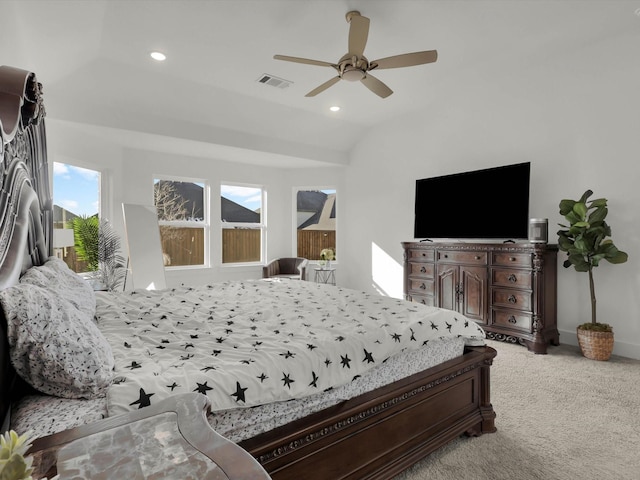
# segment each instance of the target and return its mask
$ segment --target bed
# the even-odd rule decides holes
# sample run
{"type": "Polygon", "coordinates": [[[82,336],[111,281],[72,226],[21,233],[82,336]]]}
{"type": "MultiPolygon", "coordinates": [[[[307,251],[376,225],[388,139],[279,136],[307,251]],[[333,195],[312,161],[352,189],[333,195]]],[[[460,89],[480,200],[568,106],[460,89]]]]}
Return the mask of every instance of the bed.
{"type": "Polygon", "coordinates": [[[34,427],[50,423],[64,410],[78,411],[81,404],[97,415],[115,415],[147,406],[173,393],[197,391],[211,399],[210,425],[253,455],[274,479],[388,479],[460,435],[475,436],[495,431],[495,414],[490,401],[490,367],[497,352],[483,343],[483,330],[457,313],[333,286],[297,281],[251,280],[179,287],[153,292],[95,293],[51,255],[52,222],[42,90],[33,73],[0,66],[0,117],[2,137],[2,192],[0,199],[0,298],[2,302],[1,409],[4,429],[17,424],[14,417],[36,411],[34,427]],[[65,337],[77,337],[92,348],[53,353],[51,362],[69,358],[73,369],[54,374],[41,362],[27,361],[42,345],[23,343],[14,319],[26,316],[41,321],[40,330],[60,328],[65,337]],[[434,360],[434,351],[445,355],[434,360]],[[15,405],[27,405],[18,413],[15,405]]]}

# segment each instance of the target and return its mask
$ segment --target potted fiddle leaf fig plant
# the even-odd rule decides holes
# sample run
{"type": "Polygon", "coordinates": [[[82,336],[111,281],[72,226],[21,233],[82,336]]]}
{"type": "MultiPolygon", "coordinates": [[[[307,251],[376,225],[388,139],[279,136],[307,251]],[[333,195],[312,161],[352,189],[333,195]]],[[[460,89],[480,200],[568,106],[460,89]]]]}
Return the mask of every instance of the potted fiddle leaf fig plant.
{"type": "Polygon", "coordinates": [[[588,273],[590,291],[591,313],[591,321],[582,324],[577,327],[578,342],[583,355],[588,358],[596,360],[609,360],[613,347],[614,340],[612,327],[607,323],[598,322],[596,316],[596,300],[593,274],[594,268],[598,267],[601,261],[605,260],[613,264],[619,264],[627,261],[628,255],[616,247],[611,239],[611,229],[605,220],[608,213],[607,199],[603,198],[589,200],[593,192],[588,190],[577,200],[564,199],[560,201],[559,208],[560,213],[567,221],[569,225],[559,224],[563,229],[558,231],[558,246],[561,251],[567,252],[567,258],[562,265],[566,268],[574,267],[576,271],[588,273]]]}

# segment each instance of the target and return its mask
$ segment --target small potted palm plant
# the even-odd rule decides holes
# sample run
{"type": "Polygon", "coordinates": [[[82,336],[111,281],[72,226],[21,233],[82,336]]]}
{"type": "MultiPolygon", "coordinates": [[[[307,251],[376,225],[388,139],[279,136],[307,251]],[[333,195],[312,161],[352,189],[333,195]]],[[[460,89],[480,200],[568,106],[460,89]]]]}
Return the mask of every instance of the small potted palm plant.
{"type": "Polygon", "coordinates": [[[607,200],[603,198],[588,200],[594,192],[587,190],[579,200],[562,199],[559,205],[560,214],[564,216],[569,225],[558,224],[564,228],[558,231],[558,245],[560,250],[567,252],[567,258],[562,265],[566,268],[573,266],[577,272],[587,272],[589,278],[591,309],[591,322],[583,323],[577,327],[578,342],[582,352],[585,357],[596,360],[609,360],[613,347],[614,340],[612,327],[608,324],[597,322],[596,315],[596,301],[593,271],[603,259],[613,264],[618,264],[626,262],[628,258],[627,253],[618,250],[611,239],[611,229],[605,220],[608,213],[607,200]]]}
{"type": "Polygon", "coordinates": [[[97,282],[95,288],[114,291],[123,285],[127,270],[125,264],[125,260],[120,253],[120,238],[109,221],[105,219],[100,219],[96,216],[80,216],[73,219],[71,226],[74,230],[75,248],[79,259],[87,262],[88,272],[93,272],[92,280],[97,282]]]}

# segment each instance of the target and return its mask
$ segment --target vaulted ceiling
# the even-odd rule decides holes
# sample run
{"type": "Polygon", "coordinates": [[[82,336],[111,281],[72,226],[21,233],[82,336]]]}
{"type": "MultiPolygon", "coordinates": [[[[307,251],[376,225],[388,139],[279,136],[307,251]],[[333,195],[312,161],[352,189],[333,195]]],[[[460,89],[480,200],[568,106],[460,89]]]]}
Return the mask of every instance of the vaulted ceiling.
{"type": "Polygon", "coordinates": [[[563,68],[563,59],[589,49],[590,45],[640,28],[640,17],[636,1],[531,1],[481,0],[477,1],[363,0],[182,0],[74,1],[66,0],[3,0],[0,4],[2,18],[0,63],[34,71],[44,85],[48,119],[100,134],[125,146],[163,150],[176,150],[201,157],[222,152],[232,160],[249,161],[257,151],[263,160],[282,167],[348,163],[348,154],[368,129],[416,110],[428,110],[433,101],[469,84],[481,92],[483,84],[501,81],[513,71],[536,64],[550,75],[563,68]],[[347,52],[348,25],[344,14],[357,9],[371,21],[365,54],[370,60],[408,52],[437,49],[437,63],[376,72],[376,76],[395,92],[383,100],[356,82],[342,81],[312,99],[304,95],[336,74],[332,68],[276,61],[274,53],[334,62],[347,52]],[[257,82],[264,73],[294,82],[283,89],[257,82]],[[160,64],[148,58],[150,51],[164,51],[168,59],[160,64]],[[342,107],[338,113],[328,111],[333,104],[342,107]]]}

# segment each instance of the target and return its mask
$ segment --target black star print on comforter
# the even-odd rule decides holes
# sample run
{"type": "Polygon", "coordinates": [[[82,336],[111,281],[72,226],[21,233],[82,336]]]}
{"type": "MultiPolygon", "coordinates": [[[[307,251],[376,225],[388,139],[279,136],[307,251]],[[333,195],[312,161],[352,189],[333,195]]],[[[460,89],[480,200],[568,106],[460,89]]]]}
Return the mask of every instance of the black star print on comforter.
{"type": "Polygon", "coordinates": [[[456,312],[313,282],[256,280],[218,283],[204,286],[98,295],[96,314],[99,328],[111,344],[116,362],[115,378],[107,393],[109,416],[150,405],[174,393],[199,392],[210,397],[213,411],[244,407],[302,397],[344,384],[393,355],[408,349],[417,349],[431,341],[447,336],[463,337],[472,345],[484,345],[484,331],[474,322],[456,312]]]}

